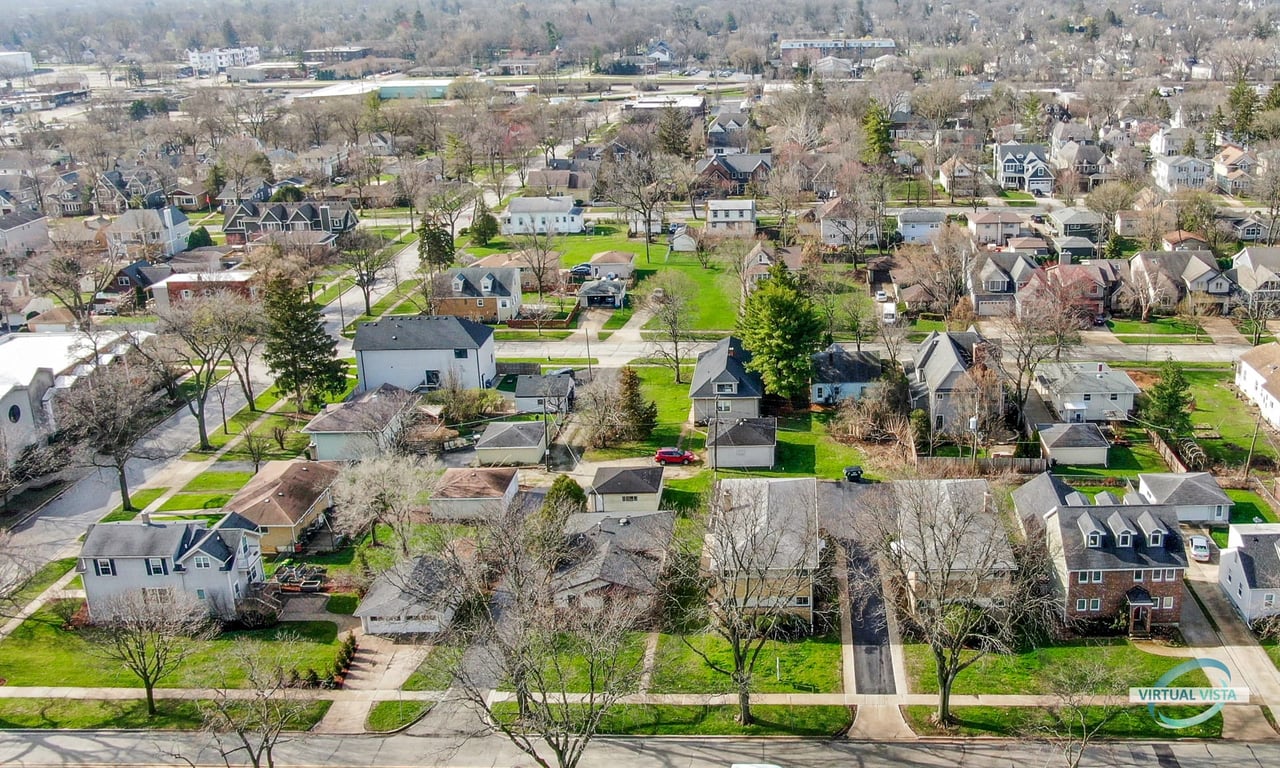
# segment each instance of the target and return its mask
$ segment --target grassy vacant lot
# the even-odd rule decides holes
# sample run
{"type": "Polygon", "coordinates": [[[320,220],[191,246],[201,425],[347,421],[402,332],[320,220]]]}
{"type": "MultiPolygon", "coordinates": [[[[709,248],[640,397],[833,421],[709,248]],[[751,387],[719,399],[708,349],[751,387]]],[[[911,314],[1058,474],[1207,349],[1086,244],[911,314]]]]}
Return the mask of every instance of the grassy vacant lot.
{"type": "Polygon", "coordinates": [[[375,702],[369,712],[366,722],[366,729],[373,732],[388,732],[398,730],[415,722],[430,710],[434,703],[423,701],[388,701],[375,702]]]}
{"type": "MultiPolygon", "coordinates": [[[[604,449],[593,449],[588,453],[587,460],[594,461],[640,456],[653,453],[658,448],[677,445],[684,426],[688,419],[691,403],[688,394],[689,381],[692,375],[692,367],[684,368],[683,383],[676,383],[671,368],[654,367],[637,367],[636,371],[640,378],[644,397],[655,401],[658,407],[658,426],[647,440],[624,444],[604,449]]],[[[697,450],[700,446],[686,444],[686,448],[697,450]]]]}
{"type": "MultiPolygon", "coordinates": [[[[46,606],[25,621],[6,639],[0,643],[0,669],[11,686],[141,687],[138,679],[120,664],[96,654],[93,644],[83,632],[62,629],[60,620],[50,606],[46,606]]],[[[328,622],[285,622],[272,629],[228,632],[212,640],[194,642],[195,650],[180,669],[160,683],[164,687],[240,686],[244,684],[244,670],[236,666],[230,653],[232,644],[241,637],[270,641],[291,635],[299,640],[299,670],[304,673],[309,667],[323,673],[331,668],[339,643],[336,624],[328,622]]]]}
{"type": "MultiPolygon", "coordinates": [[[[1183,374],[1187,380],[1194,399],[1195,409],[1192,415],[1193,424],[1198,428],[1202,427],[1218,434],[1220,438],[1202,438],[1197,440],[1213,462],[1233,466],[1242,466],[1247,456],[1255,425],[1255,417],[1252,409],[1236,398],[1231,384],[1233,377],[1231,371],[1184,370],[1183,374]]],[[[1268,457],[1274,461],[1280,457],[1266,430],[1260,430],[1254,450],[1256,457],[1268,457]]]]}
{"type": "MultiPolygon", "coordinates": [[[[845,732],[853,720],[854,708],[838,706],[785,706],[759,705],[751,707],[756,723],[745,728],[736,723],[737,708],[733,706],[617,705],[602,718],[598,733],[615,735],[661,735],[794,736],[832,738],[845,732]]],[[[495,705],[495,716],[512,722],[517,714],[516,703],[495,705]]]]}
{"type": "MultiPolygon", "coordinates": [[[[837,693],[842,691],[841,650],[839,638],[837,634],[790,642],[768,641],[760,654],[753,683],[755,691],[771,693],[837,693]]],[[[711,670],[700,656],[678,636],[663,634],[660,638],[651,687],[653,693],[724,693],[732,690],[732,684],[728,677],[711,670]]],[[[732,659],[729,644],[717,635],[703,634],[691,638],[691,642],[719,664],[732,668],[732,659]]]]}
{"type": "MultiPolygon", "coordinates": [[[[949,729],[942,729],[929,721],[935,711],[933,707],[915,705],[902,708],[908,723],[917,734],[924,736],[996,736],[1019,737],[1038,731],[1043,734],[1044,728],[1050,721],[1049,713],[1043,708],[1025,707],[962,706],[951,709],[958,722],[949,729]]],[[[1103,726],[1098,736],[1105,739],[1168,739],[1172,734],[1180,738],[1220,738],[1222,733],[1222,715],[1218,715],[1203,724],[1171,732],[1152,719],[1145,706],[1127,707],[1103,726]]],[[[1194,707],[1161,707],[1160,711],[1172,717],[1189,717],[1201,711],[1194,707]]],[[[1088,711],[1091,727],[1105,714],[1103,708],[1095,708],[1088,711]]]]}
{"type": "Polygon", "coordinates": [[[145,508],[169,490],[168,488],[144,488],[131,493],[131,502],[135,509],[127,512],[121,505],[116,506],[114,510],[104,517],[101,522],[111,522],[131,520],[135,518],[139,510],[145,508]]]}
{"type": "MultiPolygon", "coordinates": [[[[694,287],[696,299],[692,304],[693,312],[690,322],[690,329],[696,331],[719,330],[732,330],[737,324],[737,307],[734,294],[737,288],[732,277],[727,275],[720,264],[714,263],[704,269],[691,254],[671,252],[660,257],[655,256],[653,263],[648,265],[641,263],[637,265],[637,280],[641,282],[631,291],[633,295],[642,296],[648,293],[642,282],[664,271],[678,271],[687,276],[694,287]]],[[[652,320],[644,326],[648,330],[659,330],[656,321],[652,320]]]]}
{"type": "MultiPolygon", "coordinates": [[[[953,690],[955,694],[1047,694],[1044,675],[1052,667],[1078,664],[1086,660],[1103,664],[1113,671],[1114,693],[1125,693],[1129,687],[1137,685],[1152,685],[1163,673],[1185,661],[1184,657],[1157,656],[1140,650],[1124,639],[1103,639],[1053,645],[1018,654],[984,656],[957,676],[953,690]]],[[[928,647],[921,643],[904,644],[907,671],[911,692],[932,694],[938,691],[934,662],[928,647]]],[[[1207,685],[1207,679],[1200,670],[1186,675],[1179,684],[1188,686],[1207,685]]]]}

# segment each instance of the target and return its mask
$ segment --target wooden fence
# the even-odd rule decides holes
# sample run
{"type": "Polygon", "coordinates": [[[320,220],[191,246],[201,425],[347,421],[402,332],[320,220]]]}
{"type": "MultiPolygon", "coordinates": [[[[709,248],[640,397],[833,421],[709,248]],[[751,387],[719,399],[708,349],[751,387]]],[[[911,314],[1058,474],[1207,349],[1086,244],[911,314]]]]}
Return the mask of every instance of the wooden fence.
{"type": "Polygon", "coordinates": [[[514,318],[507,320],[506,324],[509,329],[565,329],[572,327],[579,312],[579,306],[575,304],[564,318],[538,320],[514,318]]]}
{"type": "Polygon", "coordinates": [[[506,375],[537,375],[541,374],[541,364],[534,362],[521,363],[507,362],[496,362],[496,373],[499,377],[506,375]]]}
{"type": "Polygon", "coordinates": [[[1172,472],[1179,473],[1186,473],[1190,471],[1174,449],[1157,433],[1151,429],[1147,429],[1146,433],[1151,441],[1156,451],[1164,460],[1172,472]]]}
{"type": "MultiPolygon", "coordinates": [[[[1021,474],[1036,474],[1046,471],[1050,465],[1047,459],[1039,458],[990,457],[977,459],[977,471],[982,474],[1011,471],[1021,474]]],[[[972,476],[974,469],[974,461],[970,458],[942,457],[925,457],[921,456],[916,459],[917,467],[929,474],[944,476],[972,476]]]]}

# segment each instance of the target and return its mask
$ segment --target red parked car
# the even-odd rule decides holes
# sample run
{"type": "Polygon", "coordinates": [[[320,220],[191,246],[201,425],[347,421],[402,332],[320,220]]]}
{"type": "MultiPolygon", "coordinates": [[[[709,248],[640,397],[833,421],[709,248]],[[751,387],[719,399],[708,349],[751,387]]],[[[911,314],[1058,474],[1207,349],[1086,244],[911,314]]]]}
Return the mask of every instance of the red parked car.
{"type": "Polygon", "coordinates": [[[696,455],[691,452],[672,447],[658,449],[654,456],[655,462],[662,464],[678,464],[687,465],[696,460],[696,455]]]}

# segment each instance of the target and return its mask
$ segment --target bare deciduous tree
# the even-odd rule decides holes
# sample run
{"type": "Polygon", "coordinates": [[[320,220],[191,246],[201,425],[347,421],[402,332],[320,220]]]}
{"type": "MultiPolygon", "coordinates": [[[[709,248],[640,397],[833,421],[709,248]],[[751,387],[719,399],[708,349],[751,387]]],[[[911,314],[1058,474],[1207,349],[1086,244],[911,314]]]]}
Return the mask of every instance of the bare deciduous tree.
{"type": "Polygon", "coordinates": [[[616,372],[597,371],[592,381],[576,391],[575,408],[575,421],[587,445],[593,448],[602,448],[610,446],[621,440],[626,431],[626,422],[623,411],[619,378],[616,372]]]}
{"type": "Polygon", "coordinates": [[[78,327],[83,330],[89,326],[93,307],[93,298],[114,284],[117,273],[124,264],[122,260],[92,244],[54,240],[53,247],[45,253],[32,257],[22,267],[30,275],[33,290],[51,295],[74,315],[78,327]]]}
{"type": "Polygon", "coordinates": [[[1115,685],[1117,670],[1098,661],[1086,659],[1069,665],[1055,665],[1047,670],[1047,691],[1056,701],[1048,708],[1047,719],[1025,730],[1024,736],[1046,743],[1060,755],[1066,768],[1078,768],[1089,749],[1111,723],[1125,711],[1124,706],[1114,702],[1115,696],[1109,696],[1115,685]]]}
{"type": "Polygon", "coordinates": [[[368,456],[345,468],[333,486],[335,508],[334,523],[340,530],[354,536],[366,531],[370,533],[372,545],[377,546],[377,527],[382,524],[391,527],[402,555],[408,555],[415,517],[428,507],[429,497],[438,482],[439,471],[434,461],[424,460],[414,456],[387,454],[368,456]]]}
{"type": "Polygon", "coordinates": [[[559,253],[554,250],[556,234],[554,227],[548,227],[547,231],[542,233],[532,232],[514,236],[513,239],[520,249],[522,271],[527,271],[534,281],[538,296],[539,304],[543,302],[544,294],[549,287],[554,287],[559,281],[560,264],[559,253]]]}
{"type": "Polygon", "coordinates": [[[428,185],[416,200],[418,207],[435,222],[447,228],[451,237],[455,237],[457,223],[465,213],[473,208],[479,196],[479,191],[473,184],[460,181],[439,181],[428,185]]]}
{"type": "Polygon", "coordinates": [[[966,295],[968,288],[967,281],[975,263],[976,255],[967,230],[955,224],[946,224],[931,245],[904,251],[907,280],[909,284],[918,286],[925,298],[926,303],[949,318],[962,297],[966,295]]]}
{"type": "Polygon", "coordinates": [[[353,272],[355,285],[360,288],[364,302],[365,314],[372,315],[371,293],[383,273],[394,265],[395,261],[394,249],[387,247],[377,236],[366,230],[352,230],[340,236],[338,245],[339,251],[339,263],[353,272]]]}
{"type": "Polygon", "coordinates": [[[655,345],[656,355],[666,361],[672,369],[676,384],[682,383],[682,366],[689,353],[688,347],[693,341],[691,331],[694,311],[696,304],[696,288],[690,278],[682,272],[670,270],[660,274],[646,285],[653,291],[645,301],[645,306],[651,313],[660,332],[660,340],[655,345]]]}
{"type": "Polygon", "coordinates": [[[603,189],[602,197],[633,215],[641,222],[640,227],[644,234],[646,263],[650,257],[650,247],[653,237],[651,223],[655,213],[670,196],[671,184],[665,165],[660,157],[646,152],[633,151],[601,166],[599,182],[603,189]]]}

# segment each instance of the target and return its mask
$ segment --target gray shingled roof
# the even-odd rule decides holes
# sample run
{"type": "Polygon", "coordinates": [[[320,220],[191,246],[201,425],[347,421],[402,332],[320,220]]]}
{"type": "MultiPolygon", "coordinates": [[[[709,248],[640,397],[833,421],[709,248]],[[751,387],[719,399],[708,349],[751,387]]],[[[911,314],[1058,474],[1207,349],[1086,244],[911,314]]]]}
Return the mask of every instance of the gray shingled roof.
{"type": "Polygon", "coordinates": [[[1151,494],[1147,501],[1157,504],[1168,504],[1178,506],[1195,506],[1230,505],[1234,504],[1209,472],[1194,472],[1192,473],[1154,473],[1137,475],[1140,483],[1144,483],[1151,494]]]}
{"type": "Polygon", "coordinates": [[[474,267],[450,269],[448,274],[454,295],[461,297],[478,298],[490,296],[509,296],[518,295],[521,289],[519,269],[502,267],[495,268],[474,267]],[[487,277],[490,281],[490,290],[486,292],[482,288],[487,277]],[[462,289],[455,288],[460,280],[462,289]]]}
{"type": "Polygon", "coordinates": [[[787,569],[797,565],[816,568],[820,559],[816,540],[818,481],[814,478],[767,479],[761,478],[734,478],[719,481],[714,492],[720,496],[717,506],[723,509],[729,525],[716,527],[721,534],[736,539],[724,545],[713,545],[709,552],[713,568],[722,566],[716,560],[732,551],[749,546],[760,547],[760,553],[739,553],[743,559],[775,569],[787,569]]]}
{"type": "Polygon", "coordinates": [[[354,351],[379,350],[450,349],[479,349],[493,334],[493,330],[485,325],[465,319],[449,316],[406,316],[385,317],[381,320],[361,323],[357,328],[353,344],[354,351]]]}
{"type": "Polygon", "coordinates": [[[1109,443],[1095,423],[1058,423],[1047,425],[1041,425],[1039,429],[1040,439],[1044,446],[1051,450],[1066,448],[1088,448],[1109,447],[1109,443]]]}
{"type": "Polygon", "coordinates": [[[600,494],[632,494],[655,493],[661,491],[664,469],[661,465],[652,467],[604,467],[598,468],[592,482],[592,492],[600,494]]]}
{"type": "Polygon", "coordinates": [[[1041,363],[1036,372],[1036,379],[1052,392],[1062,395],[1104,393],[1122,393],[1137,394],[1141,391],[1124,371],[1116,370],[1101,362],[1079,362],[1049,363],[1041,363]]]}
{"type": "Polygon", "coordinates": [[[553,589],[560,591],[598,581],[644,593],[655,591],[662,564],[674,527],[674,514],[667,512],[637,516],[613,516],[601,518],[594,527],[569,537],[569,563],[561,567],[553,577],[553,589]]]}
{"type": "Polygon", "coordinates": [[[1012,491],[1011,498],[1019,515],[1025,517],[1029,516],[1039,518],[1055,507],[1068,506],[1068,497],[1075,492],[1073,488],[1056,476],[1048,472],[1043,472],[1012,491]]]}
{"type": "Polygon", "coordinates": [[[442,560],[424,555],[411,560],[402,561],[376,578],[352,615],[359,618],[409,615],[421,613],[423,608],[444,609],[446,601],[446,565],[442,560]]]}
{"type": "Polygon", "coordinates": [[[734,420],[713,420],[710,426],[707,441],[707,446],[740,447],[763,446],[775,446],[777,441],[777,419],[772,417],[760,417],[758,418],[742,418],[734,420]]]}
{"type": "Polygon", "coordinates": [[[877,380],[881,374],[881,363],[877,354],[869,351],[857,352],[850,352],[839,345],[834,343],[826,349],[812,355],[813,371],[813,382],[825,384],[850,383],[863,383],[877,380]]]}
{"type": "Polygon", "coordinates": [[[400,393],[408,394],[405,390],[385,382],[378,388],[364,392],[353,400],[329,405],[309,422],[301,431],[308,433],[369,433],[382,431],[405,409],[407,401],[398,401],[398,406],[393,404],[393,398],[400,393]]]}
{"type": "Polygon", "coordinates": [[[720,340],[715,346],[699,355],[690,387],[690,398],[716,398],[715,384],[737,382],[737,392],[733,394],[720,394],[721,398],[761,398],[764,393],[763,382],[759,375],[746,369],[745,365],[751,360],[751,354],[743,347],[740,339],[732,336],[720,340]]]}
{"type": "Polygon", "coordinates": [[[178,557],[189,547],[202,529],[192,522],[160,522],[144,523],[140,520],[102,523],[89,526],[81,552],[81,558],[113,558],[178,557]]]}
{"type": "Polygon", "coordinates": [[[484,432],[476,444],[476,448],[524,448],[537,446],[541,444],[545,436],[545,427],[541,421],[527,421],[523,422],[492,422],[485,428],[484,432]]]}
{"type": "Polygon", "coordinates": [[[930,333],[921,343],[915,355],[916,370],[922,374],[925,382],[931,392],[953,389],[959,378],[973,365],[975,347],[987,342],[985,338],[975,331],[939,333],[935,331],[930,333]]]}
{"type": "Polygon", "coordinates": [[[1062,505],[1057,507],[1055,517],[1061,535],[1063,554],[1068,570],[1119,570],[1158,567],[1186,567],[1187,561],[1175,511],[1171,506],[1070,506],[1062,505]],[[1095,522],[1109,519],[1115,514],[1133,530],[1140,531],[1142,535],[1134,539],[1136,545],[1131,547],[1118,547],[1114,536],[1103,531],[1101,547],[1087,547],[1087,536],[1082,533],[1081,518],[1087,515],[1095,522]],[[1156,528],[1163,531],[1163,542],[1157,547],[1148,546],[1146,536],[1156,528]]]}
{"type": "MultiPolygon", "coordinates": [[[[1239,561],[1249,588],[1254,589],[1280,589],[1280,554],[1277,550],[1280,545],[1280,533],[1261,533],[1245,532],[1249,526],[1242,527],[1241,544],[1234,551],[1239,561]]],[[[1228,554],[1224,552],[1224,561],[1228,554]]]]}
{"type": "Polygon", "coordinates": [[[566,398],[574,387],[574,381],[571,376],[564,374],[555,376],[522,374],[517,376],[516,387],[513,395],[518,398],[566,398]]]}

